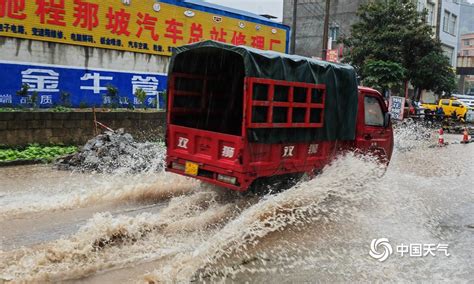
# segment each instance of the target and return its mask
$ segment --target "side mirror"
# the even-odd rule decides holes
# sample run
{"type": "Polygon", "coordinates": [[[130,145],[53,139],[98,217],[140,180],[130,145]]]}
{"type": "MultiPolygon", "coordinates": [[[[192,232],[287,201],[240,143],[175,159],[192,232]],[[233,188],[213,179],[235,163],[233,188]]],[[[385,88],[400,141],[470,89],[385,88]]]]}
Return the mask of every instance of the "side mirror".
{"type": "Polygon", "coordinates": [[[388,128],[389,124],[390,126],[391,118],[391,114],[390,112],[386,112],[384,116],[384,128],[388,128]]]}
{"type": "Polygon", "coordinates": [[[464,105],[461,105],[460,108],[464,108],[464,105]]]}

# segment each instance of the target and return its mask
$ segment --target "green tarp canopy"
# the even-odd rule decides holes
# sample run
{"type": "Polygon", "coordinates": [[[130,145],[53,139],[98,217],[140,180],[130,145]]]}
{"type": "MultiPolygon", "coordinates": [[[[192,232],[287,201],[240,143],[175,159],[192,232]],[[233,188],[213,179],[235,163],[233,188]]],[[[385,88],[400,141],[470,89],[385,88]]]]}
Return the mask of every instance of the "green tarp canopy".
{"type": "Polygon", "coordinates": [[[286,128],[258,129],[249,129],[248,137],[252,142],[265,143],[290,143],[313,141],[355,140],[356,121],[358,106],[358,88],[355,69],[349,65],[334,63],[299,56],[280,53],[272,51],[264,51],[244,46],[235,46],[213,41],[205,41],[176,48],[171,59],[169,70],[170,74],[176,72],[207,75],[212,73],[217,74],[225,68],[232,68],[232,75],[237,78],[252,77],[317,84],[325,84],[327,89],[324,116],[324,127],[310,129],[286,128]]]}

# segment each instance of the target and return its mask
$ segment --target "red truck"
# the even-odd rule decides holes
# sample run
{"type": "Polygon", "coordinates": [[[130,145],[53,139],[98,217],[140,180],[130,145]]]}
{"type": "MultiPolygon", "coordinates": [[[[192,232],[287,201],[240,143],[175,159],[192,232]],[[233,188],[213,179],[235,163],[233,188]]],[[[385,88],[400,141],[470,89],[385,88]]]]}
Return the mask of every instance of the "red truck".
{"type": "Polygon", "coordinates": [[[233,46],[211,41],[206,41],[177,48],[171,60],[169,72],[167,125],[166,140],[167,148],[166,171],[195,178],[236,191],[245,191],[255,185],[275,180],[287,180],[297,178],[306,173],[312,175],[321,170],[343,151],[357,151],[375,154],[388,164],[393,150],[393,130],[387,108],[381,95],[373,89],[358,87],[354,69],[350,65],[338,64],[241,46],[233,46]]]}

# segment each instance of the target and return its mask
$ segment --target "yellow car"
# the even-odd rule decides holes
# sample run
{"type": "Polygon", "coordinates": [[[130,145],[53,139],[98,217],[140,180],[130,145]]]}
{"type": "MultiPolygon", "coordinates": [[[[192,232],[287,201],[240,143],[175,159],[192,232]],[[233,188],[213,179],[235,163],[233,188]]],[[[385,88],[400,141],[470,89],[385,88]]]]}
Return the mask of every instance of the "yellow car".
{"type": "Polygon", "coordinates": [[[467,114],[469,110],[469,107],[462,102],[456,99],[442,99],[437,103],[439,104],[422,104],[422,107],[431,111],[432,112],[436,113],[436,112],[438,108],[442,108],[445,117],[446,116],[455,116],[459,118],[460,119],[465,119],[467,114]]]}

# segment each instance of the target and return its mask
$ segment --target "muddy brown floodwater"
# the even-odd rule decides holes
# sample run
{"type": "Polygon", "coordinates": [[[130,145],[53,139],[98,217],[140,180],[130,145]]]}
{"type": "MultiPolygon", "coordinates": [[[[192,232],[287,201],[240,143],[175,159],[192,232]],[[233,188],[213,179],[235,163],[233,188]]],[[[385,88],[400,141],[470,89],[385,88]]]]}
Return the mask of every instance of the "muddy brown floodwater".
{"type": "MultiPolygon", "coordinates": [[[[474,145],[454,144],[444,148],[433,147],[436,137],[417,137],[409,126],[397,131],[396,148],[392,162],[387,171],[369,159],[348,154],[327,167],[316,179],[305,181],[282,193],[263,197],[243,196],[189,179],[166,173],[144,173],[139,175],[70,173],[53,170],[50,166],[27,166],[0,169],[0,282],[18,282],[129,283],[153,282],[160,283],[215,282],[343,282],[389,280],[398,282],[427,280],[468,282],[474,280],[474,145]],[[383,263],[369,255],[372,240],[386,238],[392,249],[392,253],[383,263]],[[415,256],[418,244],[422,249],[423,256],[415,256]]],[[[386,242],[375,248],[377,254],[389,249],[386,242]]],[[[447,136],[448,142],[460,141],[461,135],[447,136]]]]}

